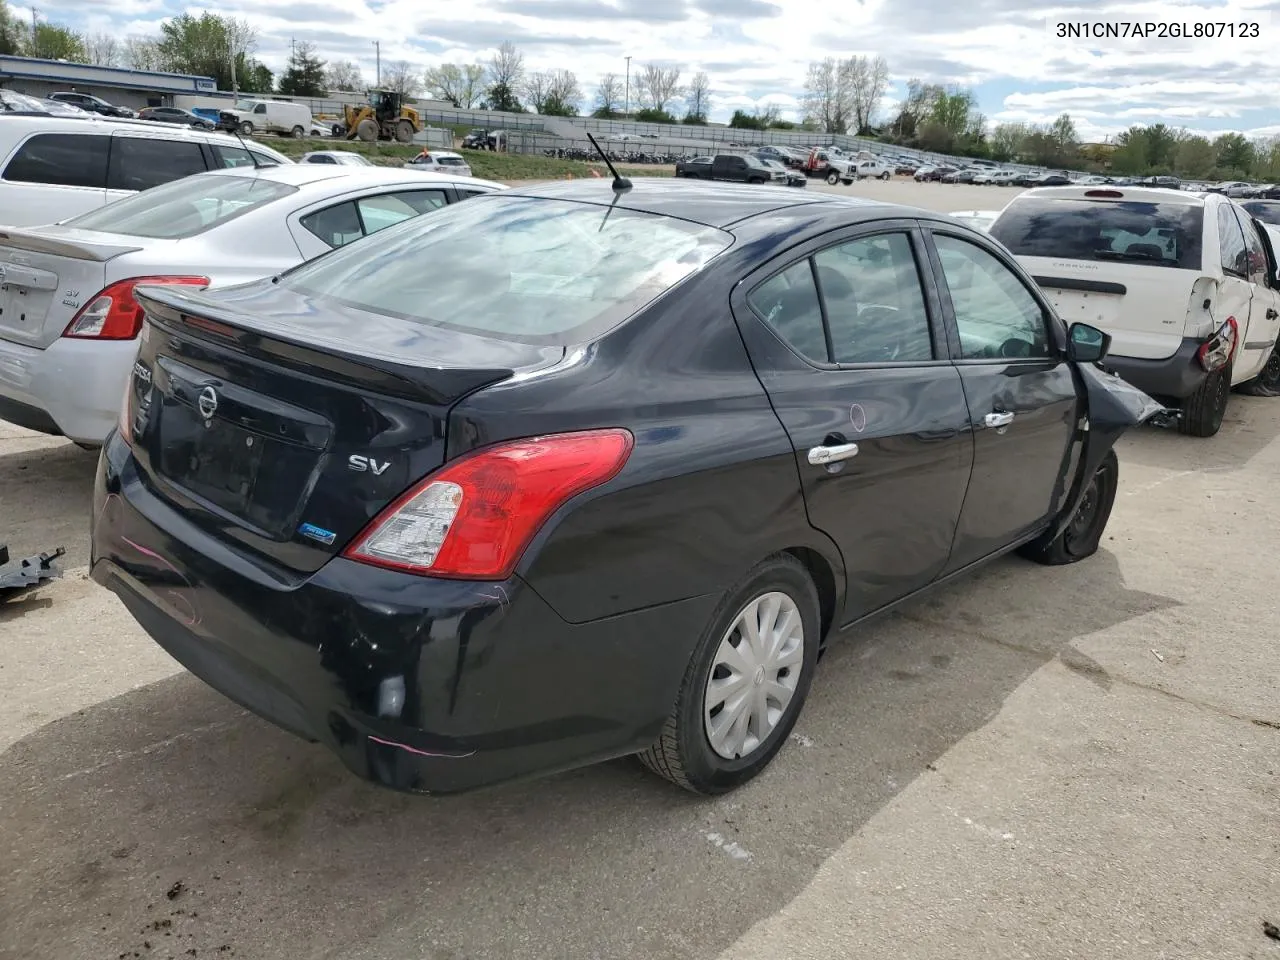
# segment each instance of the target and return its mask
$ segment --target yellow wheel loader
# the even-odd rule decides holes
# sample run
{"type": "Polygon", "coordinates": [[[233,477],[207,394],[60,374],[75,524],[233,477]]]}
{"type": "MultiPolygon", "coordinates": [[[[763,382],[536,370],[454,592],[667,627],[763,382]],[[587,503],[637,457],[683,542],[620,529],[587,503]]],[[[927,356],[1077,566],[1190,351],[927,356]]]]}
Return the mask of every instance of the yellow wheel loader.
{"type": "Polygon", "coordinates": [[[365,142],[386,141],[411,142],[414,136],[423,129],[419,112],[403,104],[403,98],[399,93],[384,90],[370,92],[368,104],[357,107],[344,105],[345,133],[346,140],[358,139],[365,142]]]}

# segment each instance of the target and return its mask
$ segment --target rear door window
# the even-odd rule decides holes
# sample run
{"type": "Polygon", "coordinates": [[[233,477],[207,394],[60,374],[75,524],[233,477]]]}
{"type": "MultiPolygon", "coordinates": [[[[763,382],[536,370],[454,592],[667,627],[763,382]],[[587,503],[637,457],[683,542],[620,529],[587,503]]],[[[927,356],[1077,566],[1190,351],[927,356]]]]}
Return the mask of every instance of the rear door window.
{"type": "Polygon", "coordinates": [[[1200,270],[1202,259],[1203,206],[1196,204],[1061,199],[1028,196],[1011,202],[992,226],[990,233],[1016,255],[1064,260],[1092,260],[1200,270]]]}
{"type": "Polygon", "coordinates": [[[1222,269],[1225,273],[1244,278],[1248,276],[1248,254],[1243,233],[1239,222],[1235,216],[1231,204],[1221,204],[1218,209],[1219,254],[1222,269]]]}
{"type": "Polygon", "coordinates": [[[829,354],[823,324],[821,307],[810,259],[806,258],[792,265],[755,287],[747,296],[747,302],[772,330],[802,356],[809,360],[821,363],[828,362],[829,354]]]}
{"type": "Polygon", "coordinates": [[[403,221],[446,205],[449,200],[443,190],[423,190],[380,195],[361,199],[357,203],[366,236],[403,221]]]}
{"type": "Polygon", "coordinates": [[[110,137],[102,135],[60,134],[37,134],[24,142],[6,166],[3,177],[7,181],[103,189],[107,183],[107,172],[110,137]]]}
{"type": "Polygon", "coordinates": [[[141,191],[197,173],[205,172],[207,168],[200,144],[195,142],[123,136],[113,138],[107,185],[109,189],[141,191]]]}
{"type": "Polygon", "coordinates": [[[1259,229],[1244,210],[1233,207],[1232,212],[1239,223],[1244,237],[1246,250],[1246,262],[1249,280],[1255,284],[1266,285],[1268,258],[1258,231],[1259,229]]]}
{"type": "Polygon", "coordinates": [[[214,143],[211,147],[214,159],[213,169],[217,169],[255,166],[254,159],[246,148],[238,147],[232,147],[214,143]]]}

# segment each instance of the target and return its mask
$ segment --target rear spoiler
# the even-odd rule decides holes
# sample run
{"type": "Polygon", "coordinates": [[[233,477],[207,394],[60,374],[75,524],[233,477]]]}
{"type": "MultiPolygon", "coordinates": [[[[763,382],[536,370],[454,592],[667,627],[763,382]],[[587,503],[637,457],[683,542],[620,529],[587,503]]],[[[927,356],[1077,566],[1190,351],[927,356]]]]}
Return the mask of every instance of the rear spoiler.
{"type": "Polygon", "coordinates": [[[382,357],[353,354],[264,331],[251,315],[227,309],[224,305],[168,287],[140,285],[133,293],[148,320],[173,334],[231,348],[249,357],[312,376],[319,370],[338,381],[354,388],[418,402],[447,405],[485,386],[510,378],[515,370],[493,366],[480,368],[409,365],[382,357]]]}
{"type": "Polygon", "coordinates": [[[68,230],[65,235],[59,235],[64,228],[52,225],[29,230],[0,227],[0,248],[4,248],[44,254],[85,261],[104,262],[118,256],[144,249],[138,245],[102,242],[80,237],[73,231],[68,230]]]}

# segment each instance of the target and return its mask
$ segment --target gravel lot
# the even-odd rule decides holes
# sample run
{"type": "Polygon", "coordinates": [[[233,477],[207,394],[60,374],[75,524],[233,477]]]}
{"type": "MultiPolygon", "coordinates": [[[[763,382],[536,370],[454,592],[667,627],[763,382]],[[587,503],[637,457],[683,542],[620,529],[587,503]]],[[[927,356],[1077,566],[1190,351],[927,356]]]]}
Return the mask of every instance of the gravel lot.
{"type": "MultiPolygon", "coordinates": [[[[4,960],[222,957],[452,960],[488,958],[983,958],[1280,958],[1262,923],[1280,920],[1280,711],[1275,620],[1280,401],[1234,396],[1220,436],[1203,442],[1147,428],[1121,441],[1121,490],[1102,553],[1083,564],[1050,570],[1011,558],[863,629],[829,652],[792,741],[767,774],[729,798],[698,800],[620,760],[543,781],[438,801],[398,795],[356,782],[322,748],[303,744],[245,713],[179,669],[84,572],[94,454],[0,424],[0,536],[18,553],[67,546],[67,578],[0,609],[0,957],[4,960]]],[[[889,182],[833,188],[943,210],[1000,207],[1014,190],[889,182]]]]}

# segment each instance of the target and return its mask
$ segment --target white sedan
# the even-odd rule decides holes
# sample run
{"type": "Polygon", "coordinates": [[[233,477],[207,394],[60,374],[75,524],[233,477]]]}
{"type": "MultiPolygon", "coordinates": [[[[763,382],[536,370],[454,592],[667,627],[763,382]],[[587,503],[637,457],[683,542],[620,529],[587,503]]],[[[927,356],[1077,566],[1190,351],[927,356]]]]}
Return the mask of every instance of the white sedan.
{"type": "Polygon", "coordinates": [[[55,225],[5,230],[0,234],[0,418],[40,432],[66,436],[82,446],[100,446],[113,427],[144,317],[132,293],[138,284],[182,284],[205,288],[263,279],[377,231],[466,198],[506,189],[496,182],[377,167],[291,164],[258,168],[242,167],[199,174],[159,186],[55,225]]]}

